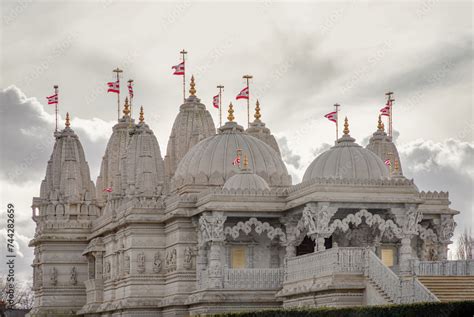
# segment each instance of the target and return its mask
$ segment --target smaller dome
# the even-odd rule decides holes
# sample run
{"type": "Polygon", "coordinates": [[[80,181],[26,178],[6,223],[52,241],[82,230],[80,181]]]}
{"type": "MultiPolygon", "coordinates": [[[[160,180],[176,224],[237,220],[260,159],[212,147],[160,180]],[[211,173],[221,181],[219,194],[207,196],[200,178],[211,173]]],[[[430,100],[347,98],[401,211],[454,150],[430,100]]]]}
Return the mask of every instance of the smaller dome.
{"type": "Polygon", "coordinates": [[[248,170],[243,170],[239,173],[234,175],[227,180],[224,185],[222,189],[231,190],[246,190],[259,191],[270,190],[268,183],[261,177],[247,169],[248,170]]]}
{"type": "Polygon", "coordinates": [[[327,151],[318,156],[310,165],[304,174],[303,181],[308,181],[317,178],[363,179],[381,179],[389,177],[389,170],[382,160],[373,152],[362,147],[356,143],[354,138],[350,137],[348,127],[347,118],[346,118],[344,134],[341,138],[337,140],[336,145],[327,151]]]}

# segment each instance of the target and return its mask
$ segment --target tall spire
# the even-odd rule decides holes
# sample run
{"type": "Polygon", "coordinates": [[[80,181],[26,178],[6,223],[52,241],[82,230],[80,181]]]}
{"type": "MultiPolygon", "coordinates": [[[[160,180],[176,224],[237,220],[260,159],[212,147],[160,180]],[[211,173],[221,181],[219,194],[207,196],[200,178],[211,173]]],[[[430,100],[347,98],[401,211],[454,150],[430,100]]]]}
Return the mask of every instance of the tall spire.
{"type": "Polygon", "coordinates": [[[191,79],[189,92],[191,96],[195,96],[196,91],[195,86],[195,80],[193,75],[192,75],[191,79]]]}
{"type": "Polygon", "coordinates": [[[258,98],[256,102],[255,114],[254,116],[256,120],[260,120],[261,116],[260,111],[260,106],[258,98]]]}
{"type": "Polygon", "coordinates": [[[349,126],[347,117],[346,115],[344,122],[344,129],[343,131],[344,135],[349,135],[350,129],[349,131],[349,126]]]}
{"type": "Polygon", "coordinates": [[[69,128],[70,126],[70,118],[69,113],[68,111],[66,115],[65,124],[66,128],[69,128]]]}
{"type": "Polygon", "coordinates": [[[233,121],[235,118],[233,114],[234,112],[232,103],[230,103],[228,111],[228,115],[227,120],[228,118],[229,122],[233,122],[233,121]]]}
{"type": "Polygon", "coordinates": [[[123,108],[123,113],[125,117],[128,117],[130,113],[128,99],[128,97],[126,97],[125,99],[124,110],[123,108]]]}
{"type": "Polygon", "coordinates": [[[139,117],[139,121],[140,123],[144,123],[144,113],[143,106],[141,106],[140,111],[139,117]]]}

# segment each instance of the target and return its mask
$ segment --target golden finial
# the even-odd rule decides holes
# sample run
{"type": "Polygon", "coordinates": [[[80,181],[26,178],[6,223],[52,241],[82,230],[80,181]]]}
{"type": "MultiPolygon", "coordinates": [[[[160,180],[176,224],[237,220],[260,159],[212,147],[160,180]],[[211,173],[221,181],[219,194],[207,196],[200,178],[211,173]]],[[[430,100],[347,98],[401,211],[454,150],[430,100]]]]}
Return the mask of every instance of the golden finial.
{"type": "Polygon", "coordinates": [[[246,169],[247,169],[249,164],[247,155],[245,153],[244,158],[243,164],[245,170],[246,169]]]}
{"type": "Polygon", "coordinates": [[[228,111],[228,115],[227,120],[228,118],[229,122],[233,122],[233,121],[235,118],[233,114],[234,112],[232,103],[230,103],[228,111]]]}
{"type": "Polygon", "coordinates": [[[123,112],[124,116],[127,116],[125,117],[129,116],[130,111],[129,109],[128,96],[127,98],[126,96],[125,101],[123,112]]]}
{"type": "Polygon", "coordinates": [[[381,118],[381,115],[379,115],[378,118],[378,127],[377,125],[378,130],[382,130],[383,132],[384,128],[384,125],[381,118]]]}
{"type": "Polygon", "coordinates": [[[260,120],[261,116],[260,111],[260,106],[258,98],[256,102],[255,114],[254,116],[256,120],[260,120]]]}
{"type": "Polygon", "coordinates": [[[349,135],[350,129],[349,131],[349,126],[347,117],[346,115],[344,122],[344,129],[343,131],[344,135],[349,135]]]}
{"type": "Polygon", "coordinates": [[[139,118],[139,122],[142,123],[144,122],[144,115],[143,106],[141,106],[140,111],[139,118]]]}
{"type": "Polygon", "coordinates": [[[195,80],[193,75],[192,75],[191,79],[189,92],[191,96],[195,96],[196,91],[195,86],[195,80]]]}
{"type": "Polygon", "coordinates": [[[66,128],[69,128],[70,126],[70,117],[68,112],[67,111],[65,124],[66,128]]]}
{"type": "Polygon", "coordinates": [[[399,170],[399,163],[398,159],[395,159],[394,162],[394,169],[397,174],[399,170]]]}

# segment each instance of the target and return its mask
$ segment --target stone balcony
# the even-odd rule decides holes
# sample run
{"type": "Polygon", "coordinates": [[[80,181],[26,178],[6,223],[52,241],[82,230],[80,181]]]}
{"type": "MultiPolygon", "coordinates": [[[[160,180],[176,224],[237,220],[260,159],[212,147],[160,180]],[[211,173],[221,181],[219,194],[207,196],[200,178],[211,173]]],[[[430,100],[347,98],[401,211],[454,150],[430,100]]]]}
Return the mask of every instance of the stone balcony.
{"type": "Polygon", "coordinates": [[[269,290],[278,290],[282,288],[284,273],[283,268],[247,268],[245,269],[224,269],[224,289],[230,289],[269,290]]]}

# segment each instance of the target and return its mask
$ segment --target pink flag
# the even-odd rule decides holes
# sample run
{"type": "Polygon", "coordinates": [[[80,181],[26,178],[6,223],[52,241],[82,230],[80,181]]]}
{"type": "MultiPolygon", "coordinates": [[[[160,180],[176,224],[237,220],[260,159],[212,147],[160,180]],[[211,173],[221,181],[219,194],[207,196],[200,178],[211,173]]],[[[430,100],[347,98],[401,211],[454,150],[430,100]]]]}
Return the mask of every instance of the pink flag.
{"type": "Polygon", "coordinates": [[[380,114],[383,116],[390,116],[390,106],[386,106],[380,109],[380,114]]]}
{"type": "Polygon", "coordinates": [[[240,161],[241,163],[240,156],[238,156],[233,160],[232,165],[236,166],[240,166],[240,161]]]}
{"type": "Polygon", "coordinates": [[[112,192],[112,188],[110,187],[108,187],[104,189],[103,192],[106,192],[111,193],[112,192]]]}
{"type": "Polygon", "coordinates": [[[219,95],[217,95],[213,97],[213,104],[214,108],[217,108],[218,110],[219,106],[219,95]]]}
{"type": "Polygon", "coordinates": [[[240,91],[240,92],[236,97],[237,101],[239,99],[249,99],[249,87],[245,87],[245,88],[240,91]]]}
{"type": "Polygon", "coordinates": [[[391,166],[391,161],[388,159],[387,159],[384,161],[385,165],[390,166],[391,166]]]}
{"type": "Polygon", "coordinates": [[[108,88],[107,92],[120,93],[120,84],[118,80],[114,82],[107,82],[108,88]]]}
{"type": "Polygon", "coordinates": [[[58,94],[54,94],[54,95],[47,97],[46,97],[48,101],[48,104],[57,104],[58,102],[58,94]]]}
{"type": "Polygon", "coordinates": [[[324,116],[324,117],[331,121],[335,123],[337,122],[337,111],[334,111],[329,113],[325,115],[324,116]]]}
{"type": "Polygon", "coordinates": [[[171,67],[176,71],[172,74],[175,75],[184,75],[185,73],[185,65],[184,61],[179,64],[171,67]]]}

